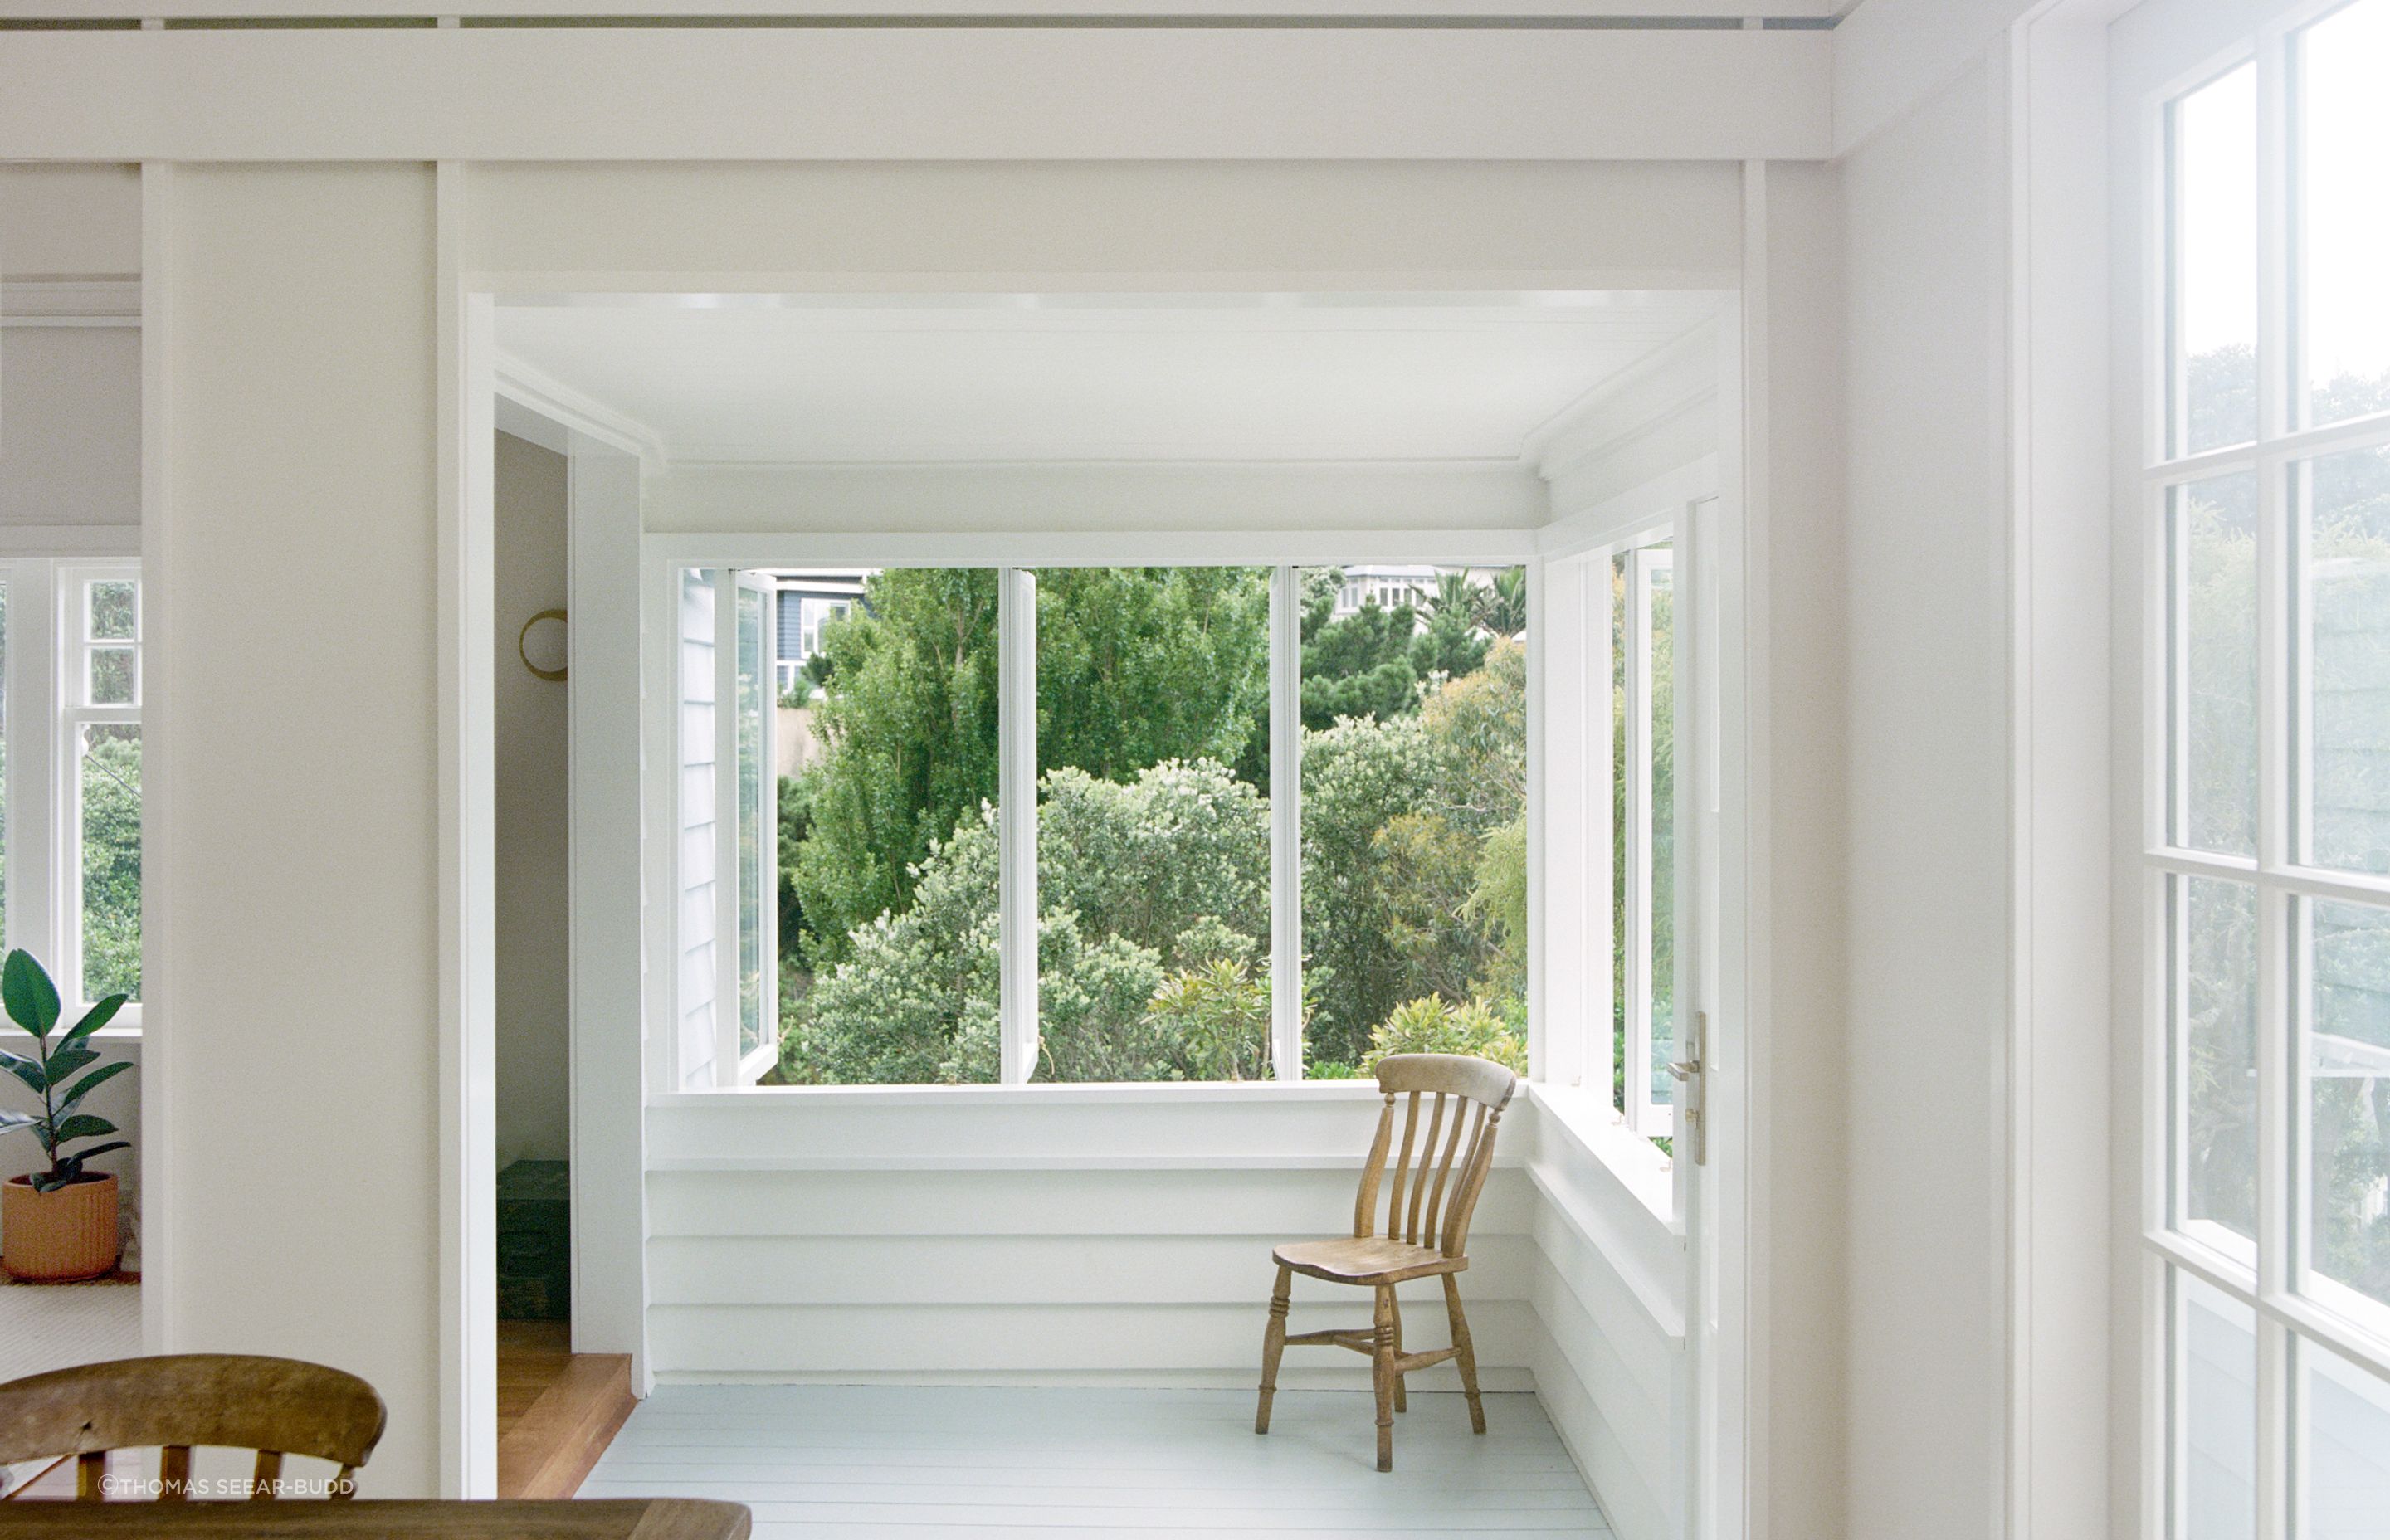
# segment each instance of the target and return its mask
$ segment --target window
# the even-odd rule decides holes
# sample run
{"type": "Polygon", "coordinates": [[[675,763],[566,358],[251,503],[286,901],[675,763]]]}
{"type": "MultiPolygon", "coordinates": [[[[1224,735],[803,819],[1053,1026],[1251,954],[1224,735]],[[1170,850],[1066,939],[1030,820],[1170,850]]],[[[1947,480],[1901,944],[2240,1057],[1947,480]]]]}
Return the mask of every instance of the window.
{"type": "Polygon", "coordinates": [[[43,959],[71,1007],[120,992],[133,997],[120,1021],[137,1025],[141,982],[141,587],[137,563],[0,559],[0,858],[6,945],[26,948],[43,959]]]}
{"type": "Polygon", "coordinates": [[[1524,568],[1313,569],[1301,572],[1301,943],[1305,960],[1305,1074],[1327,1079],[1358,1075],[1381,1049],[1472,1052],[1527,1068],[1527,609],[1524,568]],[[1368,600],[1347,610],[1354,571],[1370,573],[1368,600]],[[1376,601],[1380,594],[1400,595],[1391,608],[1376,601]]]}
{"type": "Polygon", "coordinates": [[[1614,1099],[1631,1128],[1658,1138],[1673,1129],[1675,998],[1676,861],[1673,551],[1664,541],[1623,551],[1613,559],[1613,849],[1616,866],[1613,936],[1616,1003],[1614,1099]]]}
{"type": "Polygon", "coordinates": [[[2148,688],[2157,704],[2145,756],[2152,1032],[2151,1276],[2162,1333],[2164,1437],[2153,1441],[2168,1534],[2180,1540],[2265,1533],[2313,1537],[2377,1534],[2390,1489],[2390,286],[2378,187],[2390,126],[2379,83],[2390,66],[2390,0],[2359,0],[2304,24],[2272,31],[2157,109],[2166,189],[2159,237],[2163,326],[2152,365],[2144,511],[2151,535],[2148,688]]]}
{"type": "MultiPolygon", "coordinates": [[[[1355,1076],[1386,1048],[1489,1052],[1525,1069],[1526,574],[1524,569],[1383,568],[1404,599],[1340,612],[1356,568],[1190,566],[892,570],[860,573],[861,594],[822,635],[806,745],[777,793],[776,892],[780,990],[776,1080],[797,1084],[1262,1080],[1355,1076]]],[[[722,743],[719,569],[675,573],[681,624],[681,1084],[730,1084],[712,1056],[729,987],[714,943],[731,932],[712,874],[726,868],[713,809],[745,788],[745,747],[722,743]]]]}

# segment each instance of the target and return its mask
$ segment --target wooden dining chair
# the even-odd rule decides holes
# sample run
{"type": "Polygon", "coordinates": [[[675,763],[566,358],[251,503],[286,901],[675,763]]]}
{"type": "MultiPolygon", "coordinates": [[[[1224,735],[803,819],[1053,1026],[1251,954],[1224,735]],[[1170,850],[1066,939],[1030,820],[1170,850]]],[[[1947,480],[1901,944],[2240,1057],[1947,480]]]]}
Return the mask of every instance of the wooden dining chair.
{"type": "Polygon", "coordinates": [[[286,1454],[334,1462],[341,1468],[329,1494],[336,1499],[353,1495],[353,1472],[366,1462],[383,1431],[386,1409],[372,1386],[353,1374],[300,1360],[236,1354],[179,1354],[96,1363],[35,1375],[0,1385],[0,1466],[77,1458],[76,1500],[101,1501],[109,1451],[161,1447],[161,1501],[182,1501],[190,1495],[191,1451],[196,1445],[256,1450],[251,1497],[273,1497],[286,1454]]]}
{"type": "Polygon", "coordinates": [[[1393,1469],[1393,1414],[1407,1410],[1406,1374],[1452,1359],[1461,1377],[1473,1432],[1486,1431],[1474,1357],[1456,1276],[1469,1266],[1466,1245],[1471,1218],[1490,1169],[1498,1122],[1518,1084],[1511,1071],[1486,1059],[1458,1055],[1410,1054],[1386,1057],[1376,1072],[1384,1103],[1361,1179],[1351,1238],[1282,1244],[1272,1253],[1279,1268],[1265,1339],[1256,1432],[1267,1433],[1281,1353],[1286,1345],[1336,1345],[1371,1356],[1377,1413],[1379,1470],[1393,1469]],[[1286,1329],[1292,1277],[1296,1273],[1334,1283],[1370,1288],[1375,1294],[1374,1325],[1368,1329],[1330,1329],[1289,1335],[1286,1329]],[[1429,1276],[1442,1277],[1452,1345],[1420,1353],[1404,1353],[1396,1284],[1429,1276]],[[1399,1151],[1390,1161],[1398,1098],[1406,1098],[1399,1151]],[[1381,1190],[1387,1192],[1382,1228],[1378,1221],[1381,1190]]]}

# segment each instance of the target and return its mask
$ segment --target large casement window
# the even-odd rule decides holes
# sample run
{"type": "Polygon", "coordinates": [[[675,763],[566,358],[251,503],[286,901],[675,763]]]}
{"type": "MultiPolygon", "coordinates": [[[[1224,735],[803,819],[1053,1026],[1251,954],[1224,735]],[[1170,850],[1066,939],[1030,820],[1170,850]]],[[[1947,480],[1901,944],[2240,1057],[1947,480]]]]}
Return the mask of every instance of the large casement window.
{"type": "Polygon", "coordinates": [[[2167,1536],[2382,1536],[2390,1516],[2390,229],[2382,191],[2390,146],[2390,0],[2304,8],[2152,104],[2153,289],[2140,509],[2146,536],[2145,990],[2150,1026],[2146,1226],[2159,1425],[2150,1473],[2167,1536]]]}
{"type": "Polygon", "coordinates": [[[1295,1080],[1359,1077],[1382,1051],[1475,1051],[1528,1067],[1528,569],[1505,566],[1349,564],[855,569],[861,594],[807,619],[806,689],[752,702],[745,680],[783,676],[777,656],[723,658],[745,635],[723,606],[802,575],[700,567],[676,570],[679,1083],[809,1084],[1295,1080]],[[774,838],[757,843],[725,824],[752,806],[774,838]],[[751,997],[774,1027],[752,1036],[751,997]],[[769,914],[741,906],[751,893],[771,895],[769,914]]]}
{"type": "Polygon", "coordinates": [[[0,874],[5,876],[5,945],[30,950],[45,962],[68,1002],[84,1003],[120,992],[134,997],[117,1020],[125,1026],[138,1024],[141,986],[141,581],[135,561],[0,558],[0,874]]]}
{"type": "Polygon", "coordinates": [[[1692,918],[1693,882],[1679,879],[1694,811],[1677,795],[1679,738],[1679,638],[1688,612],[1678,600],[1678,534],[1694,511],[1689,508],[1615,543],[1546,563],[1546,699],[1553,703],[1544,759],[1548,795],[1546,1074],[1553,1081],[1599,1088],[1626,1129],[1668,1147],[1677,1132],[1677,1066],[1698,1055],[1681,1038],[1675,1002],[1682,995],[1679,938],[1692,918]]]}

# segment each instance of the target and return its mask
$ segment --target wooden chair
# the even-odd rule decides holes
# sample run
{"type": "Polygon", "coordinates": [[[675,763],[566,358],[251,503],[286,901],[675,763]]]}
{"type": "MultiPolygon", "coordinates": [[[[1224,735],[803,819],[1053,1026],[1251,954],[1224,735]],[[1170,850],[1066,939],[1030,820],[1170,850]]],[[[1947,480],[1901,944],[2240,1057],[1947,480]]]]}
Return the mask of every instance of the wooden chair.
{"type": "Polygon", "coordinates": [[[234,1354],[182,1354],[105,1362],[44,1373],[0,1385],[0,1465],[77,1458],[77,1501],[101,1501],[107,1456],[112,1450],[161,1447],[161,1501],[181,1501],[189,1495],[192,1448],[205,1445],[255,1450],[251,1498],[272,1497],[286,1454],[328,1460],[341,1467],[330,1495],[337,1499],[353,1495],[352,1473],[366,1462],[384,1430],[385,1407],[370,1383],[343,1371],[298,1360],[234,1354]]]}
{"type": "Polygon", "coordinates": [[[1465,1248],[1471,1218],[1491,1165],[1498,1122],[1518,1084],[1512,1072],[1489,1060],[1458,1055],[1412,1054],[1387,1057],[1377,1070],[1384,1104],[1361,1180],[1352,1238],[1280,1245],[1274,1252],[1278,1274],[1265,1340],[1256,1432],[1267,1433],[1280,1355],[1285,1345],[1336,1345],[1370,1355],[1376,1396],[1379,1470],[1392,1470],[1393,1416],[1407,1408],[1404,1379],[1408,1372],[1453,1359],[1462,1380],[1473,1432],[1486,1431],[1474,1357],[1456,1277],[1470,1265],[1465,1248]],[[1285,1330],[1294,1274],[1374,1290],[1374,1323],[1370,1329],[1330,1329],[1290,1336],[1285,1330]],[[1428,1276],[1442,1277],[1452,1345],[1421,1353],[1404,1353],[1395,1284],[1428,1276]],[[1378,1224],[1378,1200],[1388,1172],[1398,1096],[1407,1097],[1399,1154],[1394,1159],[1382,1231],[1378,1224]],[[1424,1140],[1419,1139],[1423,1097],[1429,1098],[1424,1140]]]}

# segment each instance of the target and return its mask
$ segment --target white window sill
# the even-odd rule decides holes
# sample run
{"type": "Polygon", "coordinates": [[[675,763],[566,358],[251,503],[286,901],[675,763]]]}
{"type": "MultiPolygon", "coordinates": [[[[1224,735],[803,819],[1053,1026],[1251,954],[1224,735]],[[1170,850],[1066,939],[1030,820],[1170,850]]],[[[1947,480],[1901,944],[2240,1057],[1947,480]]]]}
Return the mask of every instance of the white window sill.
{"type": "Polygon", "coordinates": [[[1608,1098],[1581,1087],[1528,1083],[1525,1087],[1528,1097],[1553,1127],[1593,1158],[1654,1217],[1677,1231],[1680,1223],[1676,1213],[1673,1159],[1646,1137],[1630,1131],[1608,1098]]]}
{"type": "Polygon", "coordinates": [[[1344,1102],[1375,1099],[1380,1094],[1373,1079],[1354,1081],[1182,1083],[1106,1083],[1007,1084],[789,1086],[751,1085],[649,1094],[645,1105],[655,1110],[722,1107],[757,1100],[816,1101],[851,1106],[962,1103],[979,1106],[1123,1106],[1217,1102],[1344,1102]]]}

